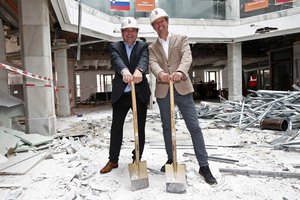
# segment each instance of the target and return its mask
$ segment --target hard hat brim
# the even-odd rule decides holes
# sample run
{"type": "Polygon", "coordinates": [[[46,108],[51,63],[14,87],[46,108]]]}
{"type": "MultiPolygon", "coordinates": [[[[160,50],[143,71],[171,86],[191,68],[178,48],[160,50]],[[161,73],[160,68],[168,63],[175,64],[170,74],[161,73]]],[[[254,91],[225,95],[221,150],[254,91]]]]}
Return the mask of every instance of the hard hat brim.
{"type": "Polygon", "coordinates": [[[139,28],[137,27],[124,27],[126,28],[121,28],[121,30],[129,29],[130,28],[139,30],[139,28]]]}
{"type": "Polygon", "coordinates": [[[162,16],[160,17],[159,17],[153,20],[151,23],[153,25],[156,20],[157,22],[157,20],[162,18],[166,18],[168,22],[169,17],[167,16],[162,16]]]}

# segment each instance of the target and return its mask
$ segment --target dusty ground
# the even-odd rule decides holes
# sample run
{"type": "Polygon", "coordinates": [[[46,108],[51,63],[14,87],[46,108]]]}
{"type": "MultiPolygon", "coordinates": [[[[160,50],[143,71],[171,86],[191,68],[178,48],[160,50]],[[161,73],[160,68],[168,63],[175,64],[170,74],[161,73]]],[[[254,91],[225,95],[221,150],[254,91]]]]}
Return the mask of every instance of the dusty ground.
{"type": "Polygon", "coordinates": [[[132,199],[140,200],[181,199],[187,200],[210,199],[285,199],[293,200],[300,199],[300,179],[290,178],[259,176],[231,175],[219,172],[219,168],[247,169],[286,172],[293,172],[300,173],[300,169],[294,166],[300,164],[300,154],[296,152],[289,152],[281,150],[275,150],[269,143],[275,139],[281,136],[283,132],[253,129],[242,131],[236,128],[216,128],[212,120],[199,119],[203,132],[209,156],[232,159],[239,161],[234,163],[226,163],[209,160],[211,169],[220,184],[212,186],[208,185],[198,173],[199,168],[193,153],[190,137],[182,120],[176,120],[178,147],[178,162],[186,165],[187,177],[187,190],[185,194],[171,194],[166,192],[166,181],[165,174],[159,172],[160,167],[166,162],[166,155],[163,145],[160,120],[157,108],[149,110],[146,128],[146,144],[143,159],[147,161],[149,183],[150,187],[137,191],[131,191],[130,179],[128,171],[128,165],[131,161],[131,151],[134,145],[133,138],[132,117],[128,115],[124,130],[124,138],[118,168],[107,174],[100,174],[99,170],[105,165],[108,159],[109,137],[111,118],[110,105],[76,109],[76,115],[56,119],[60,135],[73,134],[83,134],[88,136],[78,137],[67,137],[55,140],[51,156],[40,163],[23,176],[0,176],[0,199],[29,199],[111,199],[115,200],[132,199]],[[3,188],[6,184],[10,188],[3,188]]]}

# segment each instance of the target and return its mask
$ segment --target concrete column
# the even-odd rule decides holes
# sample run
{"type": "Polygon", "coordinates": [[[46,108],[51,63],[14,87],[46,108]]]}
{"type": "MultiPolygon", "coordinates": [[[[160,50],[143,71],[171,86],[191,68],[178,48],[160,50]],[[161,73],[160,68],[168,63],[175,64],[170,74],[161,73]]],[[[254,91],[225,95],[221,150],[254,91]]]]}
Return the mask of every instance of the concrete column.
{"type": "MultiPolygon", "coordinates": [[[[57,94],[57,115],[60,116],[69,116],[70,114],[70,105],[69,84],[68,75],[67,54],[67,49],[60,49],[55,51],[54,55],[55,59],[55,70],[57,73],[57,85],[58,89],[57,94]]],[[[59,46],[65,45],[67,44],[65,39],[59,39],[56,41],[56,45],[59,46]]]]}
{"type": "Polygon", "coordinates": [[[228,0],[224,3],[226,3],[226,9],[225,11],[226,15],[226,19],[229,20],[236,20],[240,19],[240,0],[228,0]]]}
{"type": "Polygon", "coordinates": [[[242,56],[241,43],[235,43],[231,44],[227,44],[228,70],[228,86],[229,90],[228,99],[233,101],[240,100],[243,98],[242,93],[242,56]]]}
{"type": "MultiPolygon", "coordinates": [[[[53,79],[51,55],[50,27],[49,18],[49,9],[48,0],[20,0],[20,23],[22,47],[22,61],[24,69],[29,72],[53,79]]],[[[34,84],[34,87],[24,87],[24,91],[26,122],[26,133],[37,133],[43,135],[56,135],[56,119],[55,112],[54,91],[54,87],[45,87],[44,84],[53,84],[53,81],[49,82],[37,80],[31,78],[25,77],[24,84],[34,84]]]]}
{"type": "Polygon", "coordinates": [[[70,103],[70,114],[74,114],[74,109],[76,106],[76,84],[75,69],[75,65],[76,61],[74,60],[68,60],[68,75],[69,85],[70,103]]]}
{"type": "MultiPolygon", "coordinates": [[[[5,62],[6,58],[6,53],[5,40],[2,20],[0,17],[0,63],[1,63],[5,62]]],[[[0,92],[5,94],[9,94],[8,85],[8,74],[7,70],[3,69],[0,69],[0,92]]]]}

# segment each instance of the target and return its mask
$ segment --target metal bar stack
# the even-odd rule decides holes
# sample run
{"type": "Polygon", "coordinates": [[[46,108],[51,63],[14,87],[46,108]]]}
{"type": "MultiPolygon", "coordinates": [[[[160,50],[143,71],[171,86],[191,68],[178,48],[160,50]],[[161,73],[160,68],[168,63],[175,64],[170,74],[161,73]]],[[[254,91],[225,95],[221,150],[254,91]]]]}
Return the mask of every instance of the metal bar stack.
{"type": "Polygon", "coordinates": [[[256,95],[244,97],[242,101],[237,102],[233,101],[229,101],[225,99],[222,99],[222,104],[219,106],[206,108],[198,108],[198,116],[202,118],[210,118],[215,119],[215,123],[225,123],[226,126],[231,127],[238,127],[242,130],[247,128],[258,127],[262,125],[264,119],[284,119],[288,120],[288,130],[300,127],[300,89],[297,85],[293,85],[294,91],[281,91],[265,90],[251,91],[256,95]]]}

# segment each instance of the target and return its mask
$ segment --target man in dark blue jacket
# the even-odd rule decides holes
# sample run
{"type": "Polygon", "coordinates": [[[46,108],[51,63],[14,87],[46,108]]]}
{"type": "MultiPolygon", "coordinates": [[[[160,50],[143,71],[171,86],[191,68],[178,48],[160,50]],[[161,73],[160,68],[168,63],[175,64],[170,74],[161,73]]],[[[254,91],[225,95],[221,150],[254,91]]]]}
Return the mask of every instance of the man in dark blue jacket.
{"type": "MultiPolygon", "coordinates": [[[[121,29],[123,41],[115,42],[110,45],[111,61],[112,66],[115,70],[115,76],[113,81],[112,96],[113,119],[112,120],[110,143],[109,156],[109,162],[101,169],[100,173],[108,173],[113,169],[118,167],[119,156],[122,143],[124,122],[129,109],[132,108],[131,89],[130,83],[134,81],[135,85],[137,108],[140,155],[141,158],[143,152],[145,141],[145,126],[147,111],[147,105],[149,101],[151,92],[145,72],[148,70],[149,52],[147,43],[141,41],[137,41],[137,37],[139,28],[136,20],[131,17],[126,17],[121,24],[121,29]]],[[[132,152],[132,157],[135,161],[135,149],[132,152]]]]}

